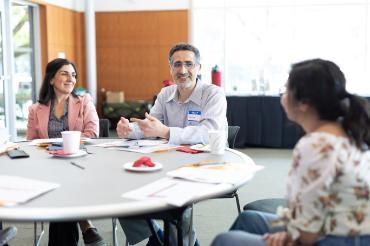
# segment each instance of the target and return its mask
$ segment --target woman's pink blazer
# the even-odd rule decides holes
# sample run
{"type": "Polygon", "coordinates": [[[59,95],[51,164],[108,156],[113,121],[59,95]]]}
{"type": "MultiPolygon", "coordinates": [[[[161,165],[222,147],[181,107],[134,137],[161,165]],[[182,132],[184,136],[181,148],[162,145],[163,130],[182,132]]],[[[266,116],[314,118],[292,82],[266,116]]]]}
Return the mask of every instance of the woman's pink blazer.
{"type": "MultiPolygon", "coordinates": [[[[77,131],[81,131],[81,135],[84,137],[99,137],[99,119],[95,107],[89,94],[86,94],[82,96],[75,97],[71,95],[69,96],[68,113],[68,120],[69,130],[77,131]]],[[[42,138],[49,138],[48,133],[48,124],[50,112],[50,101],[47,106],[39,103],[34,104],[29,107],[29,111],[27,129],[27,140],[42,138]]]]}

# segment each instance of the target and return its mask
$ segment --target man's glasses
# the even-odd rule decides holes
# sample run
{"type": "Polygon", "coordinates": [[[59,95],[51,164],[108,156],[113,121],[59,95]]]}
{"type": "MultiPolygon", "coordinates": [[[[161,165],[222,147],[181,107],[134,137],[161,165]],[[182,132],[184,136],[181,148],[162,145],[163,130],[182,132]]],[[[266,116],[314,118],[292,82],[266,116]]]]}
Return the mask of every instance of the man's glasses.
{"type": "Polygon", "coordinates": [[[194,68],[194,67],[198,64],[191,61],[187,61],[185,62],[176,62],[171,64],[171,67],[174,69],[178,69],[183,67],[184,65],[185,67],[185,68],[190,70],[194,68]]]}

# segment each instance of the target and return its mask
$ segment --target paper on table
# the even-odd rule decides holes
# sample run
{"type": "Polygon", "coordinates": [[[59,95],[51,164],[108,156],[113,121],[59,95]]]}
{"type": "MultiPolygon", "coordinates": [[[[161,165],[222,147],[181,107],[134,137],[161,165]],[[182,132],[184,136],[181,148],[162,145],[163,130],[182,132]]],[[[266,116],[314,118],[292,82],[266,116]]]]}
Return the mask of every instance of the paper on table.
{"type": "Polygon", "coordinates": [[[168,140],[160,139],[156,140],[148,139],[134,140],[122,139],[122,140],[103,143],[97,144],[93,146],[115,149],[117,149],[123,151],[135,152],[142,153],[147,153],[160,152],[162,151],[174,149],[178,147],[178,145],[168,144],[168,140]]]}
{"type": "MultiPolygon", "coordinates": [[[[45,145],[52,143],[63,143],[63,139],[61,138],[48,138],[46,139],[35,139],[30,142],[29,145],[35,145],[37,146],[46,144],[45,145]]],[[[81,142],[83,143],[90,142],[92,139],[85,137],[81,137],[81,142]]]]}
{"type": "Polygon", "coordinates": [[[20,146],[16,143],[10,142],[8,142],[4,144],[0,144],[0,155],[5,153],[9,150],[11,149],[15,149],[19,147],[20,146]]]}
{"type": "Polygon", "coordinates": [[[48,139],[35,139],[30,142],[29,145],[36,145],[45,144],[54,143],[56,142],[61,143],[63,142],[62,138],[50,138],[48,139]]]}
{"type": "Polygon", "coordinates": [[[155,146],[163,144],[167,144],[168,142],[168,140],[162,139],[150,140],[152,139],[143,139],[139,140],[135,140],[137,141],[137,145],[140,146],[144,146],[142,147],[149,146],[155,146]]]}
{"type": "Polygon", "coordinates": [[[190,149],[198,150],[208,152],[212,151],[210,149],[210,145],[208,144],[197,144],[190,146],[190,149]]]}
{"type": "Polygon", "coordinates": [[[59,184],[30,179],[14,176],[10,176],[0,175],[0,206],[13,206],[17,204],[26,202],[35,197],[40,196],[40,195],[56,188],[60,186],[59,184]]]}
{"type": "Polygon", "coordinates": [[[168,176],[178,178],[200,182],[211,183],[220,183],[237,184],[243,181],[250,179],[255,173],[264,167],[252,164],[240,163],[227,163],[221,162],[218,166],[217,163],[213,163],[202,165],[187,165],[174,170],[167,173],[168,176]]]}
{"type": "Polygon", "coordinates": [[[124,151],[134,152],[148,154],[146,153],[160,152],[175,149],[180,146],[176,145],[170,144],[157,144],[159,145],[151,146],[135,146],[124,148],[119,148],[119,150],[124,151]]]}
{"type": "Polygon", "coordinates": [[[156,146],[162,144],[167,144],[168,140],[160,139],[145,139],[135,140],[127,139],[123,139],[118,141],[114,141],[98,144],[97,144],[93,146],[102,147],[139,147],[152,146],[156,146]]]}
{"type": "Polygon", "coordinates": [[[124,146],[122,145],[126,146],[127,145],[126,141],[128,140],[123,139],[122,140],[116,141],[112,141],[103,143],[95,144],[93,146],[106,148],[110,148],[112,147],[114,148],[124,146]]]}
{"type": "Polygon", "coordinates": [[[125,193],[121,195],[122,197],[137,200],[143,200],[147,199],[154,200],[163,200],[169,204],[176,206],[182,206],[188,202],[194,200],[194,198],[201,195],[211,188],[213,188],[217,185],[212,184],[193,182],[182,180],[167,178],[163,178],[144,186],[132,191],[125,193]]]}

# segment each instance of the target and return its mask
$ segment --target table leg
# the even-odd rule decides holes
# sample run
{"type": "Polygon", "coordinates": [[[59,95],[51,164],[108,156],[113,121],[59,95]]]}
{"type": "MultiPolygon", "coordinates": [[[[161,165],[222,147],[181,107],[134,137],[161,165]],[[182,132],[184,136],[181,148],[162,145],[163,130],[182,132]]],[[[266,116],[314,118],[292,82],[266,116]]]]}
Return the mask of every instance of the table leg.
{"type": "Polygon", "coordinates": [[[117,237],[117,218],[112,218],[112,226],[113,246],[118,246],[117,237]]]}

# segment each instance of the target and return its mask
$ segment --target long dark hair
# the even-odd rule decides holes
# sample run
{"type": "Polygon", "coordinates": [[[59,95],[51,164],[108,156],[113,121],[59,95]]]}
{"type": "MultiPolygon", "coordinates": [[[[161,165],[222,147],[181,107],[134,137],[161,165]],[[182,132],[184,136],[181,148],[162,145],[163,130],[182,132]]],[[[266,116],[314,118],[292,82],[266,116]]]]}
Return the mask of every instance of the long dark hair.
{"type": "MultiPolygon", "coordinates": [[[[72,65],[76,73],[76,79],[77,77],[77,69],[74,63],[66,59],[62,58],[56,58],[48,63],[46,67],[45,76],[40,90],[38,102],[42,104],[46,105],[50,102],[49,101],[55,98],[55,94],[53,86],[50,83],[59,69],[63,66],[66,65],[72,65]]],[[[77,96],[73,90],[72,94],[73,96],[77,96]]]]}
{"type": "Polygon", "coordinates": [[[362,150],[367,149],[370,143],[370,104],[365,98],[346,92],[346,80],[344,74],[336,64],[327,60],[317,59],[313,59],[293,64],[289,76],[287,85],[288,89],[291,93],[293,100],[308,103],[316,109],[321,120],[336,121],[341,123],[346,133],[357,146],[362,150]]]}

